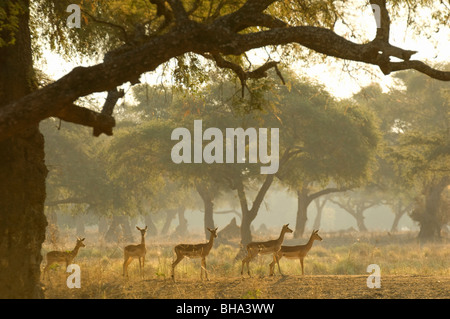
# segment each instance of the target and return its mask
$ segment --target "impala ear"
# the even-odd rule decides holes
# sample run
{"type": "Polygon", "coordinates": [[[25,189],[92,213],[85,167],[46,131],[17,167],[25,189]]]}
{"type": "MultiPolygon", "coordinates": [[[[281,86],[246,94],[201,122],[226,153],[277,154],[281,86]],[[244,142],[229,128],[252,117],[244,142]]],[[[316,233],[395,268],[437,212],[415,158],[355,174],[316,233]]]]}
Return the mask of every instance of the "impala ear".
{"type": "Polygon", "coordinates": [[[146,225],[144,230],[147,230],[148,229],[148,225],[147,227],[146,225]]]}
{"type": "Polygon", "coordinates": [[[137,230],[141,231],[139,230],[142,230],[137,226],[136,225],[137,230]]]}
{"type": "Polygon", "coordinates": [[[85,239],[86,238],[82,238],[81,241],[84,241],[85,239]]]}

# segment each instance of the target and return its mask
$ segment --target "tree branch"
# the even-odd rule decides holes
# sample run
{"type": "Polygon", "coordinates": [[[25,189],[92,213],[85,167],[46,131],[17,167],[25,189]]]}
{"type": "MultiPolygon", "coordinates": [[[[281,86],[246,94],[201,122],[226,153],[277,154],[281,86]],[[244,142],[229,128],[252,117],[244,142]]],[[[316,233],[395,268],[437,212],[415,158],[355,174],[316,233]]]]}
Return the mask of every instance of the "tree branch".
{"type": "Polygon", "coordinates": [[[85,126],[94,128],[94,135],[98,136],[103,133],[109,136],[113,135],[113,128],[115,125],[115,121],[113,117],[109,115],[101,113],[98,113],[89,109],[75,105],[76,104],[70,104],[65,107],[58,112],[54,116],[59,118],[65,121],[85,126]]]}
{"type": "Polygon", "coordinates": [[[337,192],[344,192],[348,190],[348,188],[328,188],[309,195],[308,196],[311,200],[311,201],[321,196],[332,193],[337,192]]]}
{"type": "MultiPolygon", "coordinates": [[[[126,48],[97,65],[86,67],[78,67],[57,81],[31,93],[26,96],[7,105],[0,105],[0,141],[38,123],[43,119],[61,114],[70,119],[66,107],[76,112],[81,110],[73,107],[73,102],[79,98],[97,92],[107,92],[129,81],[135,81],[143,73],[155,70],[158,66],[174,57],[190,52],[201,54],[212,52],[223,55],[240,55],[252,49],[273,45],[281,45],[296,43],[315,51],[333,57],[376,65],[386,74],[401,70],[414,69],[436,79],[450,82],[450,72],[436,70],[422,62],[409,60],[415,51],[403,50],[380,40],[382,36],[366,44],[358,44],[341,37],[331,30],[319,27],[303,26],[276,28],[268,30],[243,34],[235,32],[257,13],[261,13],[275,0],[248,0],[240,9],[211,23],[203,24],[191,21],[184,27],[178,27],[166,33],[150,38],[144,43],[126,48]],[[401,62],[390,62],[389,56],[401,57],[405,60],[401,62]]],[[[151,0],[166,18],[170,16],[163,0],[151,0]]],[[[95,119],[87,122],[95,123],[95,119]]],[[[175,7],[177,1],[172,3],[175,7]]],[[[254,72],[254,76],[260,75],[254,72]]]]}
{"type": "Polygon", "coordinates": [[[280,72],[277,66],[278,62],[272,61],[268,62],[263,65],[252,71],[246,71],[239,65],[235,63],[229,61],[223,58],[220,54],[216,53],[212,53],[210,54],[203,54],[204,57],[215,61],[218,67],[232,70],[238,77],[241,83],[242,89],[242,96],[244,96],[244,88],[247,87],[246,82],[249,79],[257,79],[267,77],[267,71],[273,67],[282,81],[285,85],[285,81],[280,72]]]}
{"type": "Polygon", "coordinates": [[[225,43],[219,46],[219,50],[222,54],[231,55],[239,55],[256,47],[261,47],[273,45],[283,45],[291,43],[296,43],[306,47],[319,53],[338,58],[371,64],[380,67],[384,74],[400,70],[413,69],[426,74],[433,78],[444,81],[450,81],[450,72],[436,70],[419,61],[408,61],[416,51],[406,50],[393,46],[387,43],[375,40],[366,44],[358,44],[350,41],[338,35],[331,30],[319,27],[303,26],[280,28],[245,34],[238,34],[234,41],[225,43]],[[392,56],[406,60],[403,62],[392,62],[388,59],[392,56]]]}
{"type": "MultiPolygon", "coordinates": [[[[109,91],[103,107],[101,113],[102,115],[106,115],[107,116],[112,117],[113,111],[118,99],[124,97],[125,93],[124,90],[117,90],[117,87],[116,89],[109,91]]],[[[109,131],[105,132],[99,127],[94,127],[93,134],[93,135],[97,137],[102,133],[104,133],[108,135],[109,131]]],[[[111,129],[111,136],[112,134],[112,127],[111,129]]]]}
{"type": "Polygon", "coordinates": [[[173,15],[174,13],[175,18],[179,24],[185,23],[189,18],[188,19],[188,15],[181,1],[179,0],[167,0],[167,1],[172,9],[173,15]]]}
{"type": "Polygon", "coordinates": [[[101,20],[96,17],[92,15],[88,12],[82,9],[81,8],[81,12],[91,19],[94,22],[99,24],[103,24],[105,25],[113,28],[119,30],[123,37],[123,41],[126,43],[129,43],[129,38],[128,34],[123,26],[112,23],[112,22],[101,20]]]}
{"type": "Polygon", "coordinates": [[[347,205],[342,203],[338,201],[332,200],[334,199],[329,199],[331,202],[337,205],[341,208],[348,212],[348,213],[354,217],[358,216],[357,215],[348,202],[347,205]]]}

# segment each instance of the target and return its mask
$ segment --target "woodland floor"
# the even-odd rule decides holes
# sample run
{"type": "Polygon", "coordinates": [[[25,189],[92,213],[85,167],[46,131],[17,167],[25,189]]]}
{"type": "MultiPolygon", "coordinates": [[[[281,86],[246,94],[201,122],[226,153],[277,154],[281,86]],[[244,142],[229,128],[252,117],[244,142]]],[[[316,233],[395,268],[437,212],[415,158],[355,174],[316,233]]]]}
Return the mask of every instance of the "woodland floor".
{"type": "Polygon", "coordinates": [[[244,278],[236,277],[210,278],[210,281],[204,281],[180,278],[176,283],[169,279],[142,279],[132,278],[128,280],[121,279],[102,283],[98,282],[83,284],[80,289],[69,289],[64,284],[56,284],[55,277],[46,289],[46,298],[93,298],[122,299],[126,298],[169,299],[303,299],[311,298],[342,299],[390,298],[407,299],[450,298],[450,276],[419,276],[386,275],[381,277],[381,288],[369,289],[366,284],[367,276],[363,275],[309,275],[279,276],[244,278]]]}

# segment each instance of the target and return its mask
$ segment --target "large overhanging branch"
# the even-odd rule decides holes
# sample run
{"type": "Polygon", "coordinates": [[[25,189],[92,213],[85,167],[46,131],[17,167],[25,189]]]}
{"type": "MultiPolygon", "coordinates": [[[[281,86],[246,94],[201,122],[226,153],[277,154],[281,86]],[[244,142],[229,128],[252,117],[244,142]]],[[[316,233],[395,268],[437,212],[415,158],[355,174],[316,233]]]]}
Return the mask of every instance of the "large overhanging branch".
{"type": "MultiPolygon", "coordinates": [[[[276,46],[295,43],[320,53],[333,57],[376,65],[386,74],[402,70],[413,69],[439,80],[450,81],[450,72],[437,70],[420,61],[410,59],[415,51],[405,50],[389,44],[387,35],[388,21],[373,41],[365,44],[354,43],[328,29],[309,26],[278,26],[267,30],[242,34],[237,32],[250,25],[267,24],[267,19],[261,18],[265,9],[274,1],[265,0],[249,0],[237,11],[205,25],[188,20],[182,22],[184,14],[181,1],[170,1],[172,11],[176,11],[177,24],[172,31],[152,38],[138,46],[120,50],[101,63],[90,67],[78,67],[57,81],[14,102],[0,107],[0,140],[11,136],[30,126],[38,124],[43,119],[54,116],[80,124],[101,128],[100,132],[110,133],[113,125],[110,117],[92,111],[74,106],[74,101],[81,97],[97,92],[108,92],[129,81],[135,83],[141,74],[155,70],[158,66],[174,57],[190,52],[201,54],[239,55],[253,49],[272,45],[276,46]],[[390,62],[391,56],[404,60],[399,62],[390,62]],[[98,122],[110,122],[105,126],[98,122]]],[[[158,6],[159,13],[167,18],[171,16],[163,1],[151,0],[158,6]]],[[[385,0],[378,0],[377,4],[385,8],[385,0]]]]}

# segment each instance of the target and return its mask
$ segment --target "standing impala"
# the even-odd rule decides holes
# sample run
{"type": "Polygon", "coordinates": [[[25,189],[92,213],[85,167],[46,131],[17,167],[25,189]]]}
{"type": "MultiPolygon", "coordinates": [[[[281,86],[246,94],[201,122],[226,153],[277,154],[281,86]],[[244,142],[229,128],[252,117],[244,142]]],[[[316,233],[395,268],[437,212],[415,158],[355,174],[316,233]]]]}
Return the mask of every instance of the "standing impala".
{"type": "Polygon", "coordinates": [[[128,277],[128,265],[134,260],[132,259],[138,258],[139,260],[140,274],[143,275],[143,271],[145,259],[146,252],[145,239],[145,235],[148,228],[146,225],[144,229],[142,229],[137,226],[135,227],[139,230],[141,234],[141,244],[135,245],[129,245],[124,248],[124,255],[123,272],[123,276],[128,277]]]}
{"type": "Polygon", "coordinates": [[[200,277],[202,281],[203,277],[203,269],[205,272],[206,280],[210,280],[208,278],[206,266],[206,257],[209,253],[213,245],[214,240],[217,236],[217,228],[213,229],[207,228],[210,233],[210,238],[207,243],[199,244],[180,244],[174,247],[174,251],[176,255],[176,260],[172,264],[172,278],[175,282],[174,274],[175,268],[178,263],[185,257],[192,258],[201,258],[201,272],[200,277]]]}
{"type": "Polygon", "coordinates": [[[78,253],[80,247],[85,247],[85,244],[82,242],[86,239],[84,238],[81,239],[77,237],[77,240],[75,248],[71,251],[51,251],[47,253],[46,258],[46,265],[44,269],[44,277],[43,275],[44,279],[47,272],[47,279],[48,277],[48,270],[51,265],[57,263],[65,263],[66,268],[66,270],[68,265],[72,264],[73,259],[75,258],[78,253]]]}
{"type": "Polygon", "coordinates": [[[277,261],[279,271],[281,275],[280,267],[278,261],[275,256],[277,252],[281,249],[282,241],[283,243],[285,233],[290,233],[294,232],[287,226],[290,224],[285,224],[282,228],[280,235],[278,239],[264,242],[250,242],[247,246],[247,255],[242,261],[241,275],[243,275],[244,265],[247,264],[248,275],[251,276],[249,268],[249,262],[258,255],[273,254],[274,262],[277,261]]]}
{"type": "Polygon", "coordinates": [[[318,240],[322,241],[322,238],[318,234],[318,230],[313,230],[309,240],[306,245],[288,246],[281,246],[281,248],[277,254],[274,260],[270,265],[270,275],[273,275],[275,260],[277,263],[283,257],[291,259],[299,259],[301,265],[302,271],[302,275],[304,275],[304,266],[303,262],[304,258],[312,247],[314,240],[318,240]]]}

